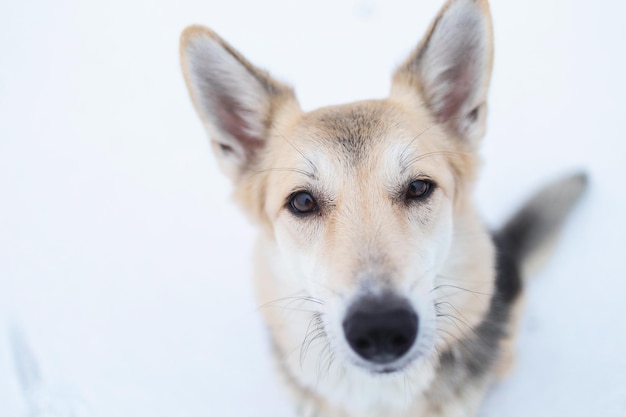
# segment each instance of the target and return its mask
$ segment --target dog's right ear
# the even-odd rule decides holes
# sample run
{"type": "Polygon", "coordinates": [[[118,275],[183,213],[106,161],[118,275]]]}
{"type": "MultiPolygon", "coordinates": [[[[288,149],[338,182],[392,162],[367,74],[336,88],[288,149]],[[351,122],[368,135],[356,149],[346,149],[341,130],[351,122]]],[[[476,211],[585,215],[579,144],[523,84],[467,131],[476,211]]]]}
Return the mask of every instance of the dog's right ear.
{"type": "Polygon", "coordinates": [[[260,153],[266,145],[273,120],[279,111],[289,105],[299,108],[292,89],[272,79],[268,73],[255,67],[210,29],[200,26],[190,26],[182,33],[180,48],[182,68],[192,101],[210,136],[221,167],[234,180],[255,164],[260,153]]]}

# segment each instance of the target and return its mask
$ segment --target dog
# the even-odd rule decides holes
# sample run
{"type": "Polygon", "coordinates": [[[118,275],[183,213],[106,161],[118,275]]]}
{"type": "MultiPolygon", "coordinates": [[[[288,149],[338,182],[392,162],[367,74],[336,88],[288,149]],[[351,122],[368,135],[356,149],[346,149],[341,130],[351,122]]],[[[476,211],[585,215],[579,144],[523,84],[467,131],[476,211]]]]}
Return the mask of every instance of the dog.
{"type": "Polygon", "coordinates": [[[300,417],[373,417],[472,416],[477,413],[487,388],[510,367],[517,318],[523,298],[523,271],[529,260],[546,246],[586,187],[586,175],[577,173],[542,189],[501,228],[491,233],[482,222],[471,198],[480,163],[478,148],[485,133],[488,91],[493,61],[493,32],[487,0],[448,0],[418,46],[396,70],[388,98],[320,108],[310,112],[302,112],[292,89],[258,68],[212,31],[200,26],[189,26],[181,36],[181,62],[190,97],[208,133],[221,168],[234,182],[234,198],[259,228],[259,238],[255,253],[256,292],[267,327],[277,369],[293,397],[300,417]]]}

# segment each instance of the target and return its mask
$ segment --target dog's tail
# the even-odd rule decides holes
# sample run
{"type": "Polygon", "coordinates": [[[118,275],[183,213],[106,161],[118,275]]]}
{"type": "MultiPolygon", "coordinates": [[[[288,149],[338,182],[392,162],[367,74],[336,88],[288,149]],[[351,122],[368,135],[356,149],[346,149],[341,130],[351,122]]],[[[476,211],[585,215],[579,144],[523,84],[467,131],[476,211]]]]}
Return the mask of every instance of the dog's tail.
{"type": "Polygon", "coordinates": [[[535,255],[543,251],[554,235],[558,232],[567,216],[587,188],[588,178],[585,173],[580,172],[557,181],[546,186],[529,199],[523,206],[495,235],[499,245],[518,266],[524,266],[527,261],[535,255]]]}

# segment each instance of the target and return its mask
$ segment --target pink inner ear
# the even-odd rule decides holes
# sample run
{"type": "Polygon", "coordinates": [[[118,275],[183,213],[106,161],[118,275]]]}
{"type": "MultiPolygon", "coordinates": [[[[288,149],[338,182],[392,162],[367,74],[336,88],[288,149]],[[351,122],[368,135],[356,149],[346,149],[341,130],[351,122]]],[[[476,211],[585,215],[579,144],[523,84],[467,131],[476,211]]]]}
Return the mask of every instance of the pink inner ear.
{"type": "Polygon", "coordinates": [[[439,76],[439,84],[446,86],[445,91],[440,98],[436,99],[438,102],[435,111],[438,121],[442,122],[447,121],[454,117],[459,117],[463,115],[458,114],[471,95],[472,91],[472,86],[474,79],[472,76],[472,63],[464,65],[458,65],[447,70],[439,76]]]}
{"type": "Polygon", "coordinates": [[[256,152],[263,147],[263,138],[252,133],[252,128],[246,120],[256,116],[251,111],[244,108],[238,103],[231,98],[221,96],[216,111],[216,115],[221,128],[237,141],[238,145],[237,147],[243,150],[245,155],[246,161],[250,161],[256,152]]]}

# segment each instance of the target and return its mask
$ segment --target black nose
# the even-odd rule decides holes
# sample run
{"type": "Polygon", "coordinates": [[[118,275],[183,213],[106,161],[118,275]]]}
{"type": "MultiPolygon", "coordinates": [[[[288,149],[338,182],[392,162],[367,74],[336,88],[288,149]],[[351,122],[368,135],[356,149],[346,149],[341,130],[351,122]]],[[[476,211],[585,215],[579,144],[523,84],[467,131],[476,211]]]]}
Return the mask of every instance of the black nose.
{"type": "Polygon", "coordinates": [[[401,357],[410,350],[416,338],[418,330],[418,317],[408,301],[393,295],[363,298],[357,301],[348,312],[343,324],[344,333],[351,348],[360,356],[368,361],[380,364],[389,363],[401,357]]]}

